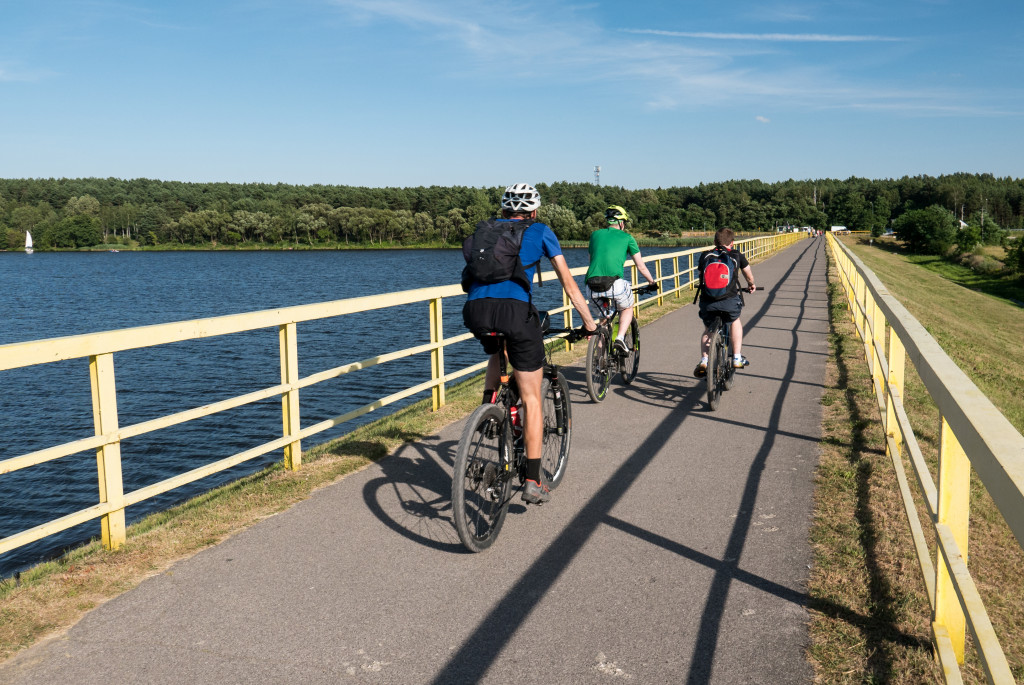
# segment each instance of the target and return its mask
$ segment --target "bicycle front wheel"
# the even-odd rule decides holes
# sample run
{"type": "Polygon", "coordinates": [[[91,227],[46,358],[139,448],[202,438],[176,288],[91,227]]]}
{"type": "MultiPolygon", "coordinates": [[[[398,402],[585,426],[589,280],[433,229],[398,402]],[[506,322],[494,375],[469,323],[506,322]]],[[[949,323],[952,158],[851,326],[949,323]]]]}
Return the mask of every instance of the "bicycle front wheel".
{"type": "Polygon", "coordinates": [[[570,400],[567,382],[559,372],[556,379],[544,378],[542,382],[542,398],[544,423],[542,465],[542,471],[548,487],[552,490],[558,486],[564,476],[569,456],[572,422],[570,400]]]}
{"type": "Polygon", "coordinates": [[[621,359],[621,367],[622,371],[621,375],[623,383],[630,384],[635,378],[638,372],[640,357],[639,328],[636,318],[631,321],[629,329],[626,333],[624,339],[628,352],[626,356],[621,359]]]}
{"type": "Polygon", "coordinates": [[[706,374],[707,394],[709,408],[712,412],[717,409],[721,395],[722,377],[724,370],[722,355],[723,342],[719,331],[716,327],[711,336],[707,370],[706,374]]]}
{"type": "Polygon", "coordinates": [[[598,332],[591,336],[588,343],[586,369],[586,376],[588,393],[594,402],[601,402],[607,394],[611,376],[609,343],[611,339],[606,329],[601,328],[598,332]]]}
{"type": "Polygon", "coordinates": [[[512,485],[511,460],[511,434],[503,406],[494,404],[484,404],[475,409],[466,424],[455,458],[452,487],[453,516],[459,537],[466,548],[474,552],[481,552],[493,544],[504,522],[509,504],[512,485]]]}

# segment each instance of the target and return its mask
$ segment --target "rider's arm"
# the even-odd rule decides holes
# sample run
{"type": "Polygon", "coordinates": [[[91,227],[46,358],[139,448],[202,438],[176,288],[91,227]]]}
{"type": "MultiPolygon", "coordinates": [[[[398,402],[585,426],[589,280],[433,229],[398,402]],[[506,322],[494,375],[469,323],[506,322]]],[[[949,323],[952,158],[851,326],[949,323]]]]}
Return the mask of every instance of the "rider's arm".
{"type": "Polygon", "coordinates": [[[640,253],[637,252],[631,256],[638,270],[651,285],[655,284],[655,280],[650,273],[640,253]]]}
{"type": "Polygon", "coordinates": [[[591,315],[587,304],[570,272],[569,268],[563,255],[559,254],[551,258],[551,263],[562,286],[574,307],[580,315],[587,330],[592,331],[596,329],[596,325],[591,315]]]}
{"type": "Polygon", "coordinates": [[[752,270],[749,265],[741,269],[744,276],[748,286],[747,290],[750,292],[754,292],[755,286],[752,270]]]}

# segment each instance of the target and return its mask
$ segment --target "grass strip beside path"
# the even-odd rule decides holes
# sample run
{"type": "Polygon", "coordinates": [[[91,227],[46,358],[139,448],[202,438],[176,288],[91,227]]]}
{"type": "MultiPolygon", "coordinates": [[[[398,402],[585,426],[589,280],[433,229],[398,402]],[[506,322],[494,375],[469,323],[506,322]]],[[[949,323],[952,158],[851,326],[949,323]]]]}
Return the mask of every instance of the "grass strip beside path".
{"type": "MultiPolygon", "coordinates": [[[[941,674],[931,654],[930,611],[891,461],[886,455],[880,419],[863,350],[835,272],[830,270],[831,350],[823,402],[823,438],[811,538],[815,559],[809,585],[812,615],[809,655],[816,668],[818,683],[904,683],[941,682],[941,674]]],[[[1007,363],[1017,355],[1024,330],[1024,315],[1014,303],[963,288],[899,255],[864,244],[847,243],[1019,430],[1024,412],[1024,399],[1014,396],[1024,384],[1023,372],[1007,363]]],[[[971,478],[970,567],[1016,679],[1024,679],[1024,594],[1020,591],[1024,554],[976,475],[971,478]]],[[[935,481],[938,440],[938,412],[908,361],[905,405],[935,481]]],[[[968,637],[968,657],[962,671],[965,683],[987,682],[968,637]]],[[[918,515],[926,523],[927,513],[919,503],[918,515]]],[[[917,503],[923,501],[911,475],[917,503]]]]}

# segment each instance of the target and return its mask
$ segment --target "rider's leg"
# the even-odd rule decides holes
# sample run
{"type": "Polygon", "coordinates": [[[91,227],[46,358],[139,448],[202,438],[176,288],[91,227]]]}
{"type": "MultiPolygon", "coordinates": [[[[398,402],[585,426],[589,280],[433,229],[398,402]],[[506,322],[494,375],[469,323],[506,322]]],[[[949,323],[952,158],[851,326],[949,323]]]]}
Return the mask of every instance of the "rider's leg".
{"type": "Polygon", "coordinates": [[[731,344],[734,357],[741,357],[743,331],[741,321],[737,318],[731,323],[730,334],[731,344]]]}
{"type": "Polygon", "coordinates": [[[627,332],[629,331],[630,325],[633,319],[633,307],[627,307],[619,311],[619,323],[617,339],[622,340],[627,332]]]}
{"type": "Polygon", "coordinates": [[[528,478],[540,482],[540,462],[543,446],[543,428],[544,424],[541,392],[543,373],[543,369],[529,372],[516,371],[516,379],[524,410],[524,433],[527,461],[528,478]]]}
{"type": "Polygon", "coordinates": [[[490,356],[486,370],[483,400],[487,403],[493,402],[493,394],[498,389],[500,381],[499,377],[500,373],[499,356],[495,354],[490,356]]]}
{"type": "Polygon", "coordinates": [[[710,351],[711,328],[706,327],[701,337],[701,343],[700,343],[702,359],[706,360],[710,351]]]}

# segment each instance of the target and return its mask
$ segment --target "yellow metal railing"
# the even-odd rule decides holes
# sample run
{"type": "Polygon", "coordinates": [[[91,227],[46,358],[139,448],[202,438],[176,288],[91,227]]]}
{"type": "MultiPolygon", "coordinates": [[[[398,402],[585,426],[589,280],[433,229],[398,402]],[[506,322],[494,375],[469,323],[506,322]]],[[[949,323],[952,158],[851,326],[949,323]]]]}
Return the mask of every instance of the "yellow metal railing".
{"type": "MultiPolygon", "coordinates": [[[[445,338],[442,320],[442,300],[463,295],[460,285],[452,285],[390,293],[286,308],[19,343],[0,346],[0,372],[70,359],[88,358],[95,435],[0,461],[0,476],[88,450],[96,450],[99,479],[99,503],[0,540],[0,555],[93,519],[100,519],[103,545],[114,550],[125,542],[125,508],[150,498],[279,449],[283,450],[285,467],[295,470],[301,466],[301,441],[399,400],[430,390],[434,410],[445,404],[445,384],[485,368],[486,361],[447,373],[445,369],[444,347],[472,338],[469,332],[445,338]],[[278,329],[281,384],[129,426],[119,425],[114,355],[128,350],[271,328],[278,329]],[[282,437],[125,494],[121,466],[121,441],[275,397],[281,397],[282,437]],[[299,377],[298,326],[307,322],[423,302],[428,303],[429,343],[389,352],[306,376],[299,377]],[[299,390],[354,372],[420,353],[430,353],[431,378],[346,413],[302,428],[300,419],[299,390]]],[[[695,256],[706,247],[650,257],[660,282],[672,286],[644,304],[694,288],[695,256]]],[[[805,236],[787,233],[737,242],[751,261],[762,259],[805,236]]],[[[572,309],[563,294],[563,306],[554,312],[564,312],[565,327],[572,327],[572,309]]],[[[571,270],[574,276],[585,274],[585,266],[571,270]]],[[[554,279],[554,272],[545,272],[545,279],[554,279]]]]}
{"type": "Polygon", "coordinates": [[[970,488],[970,471],[973,467],[1018,541],[1024,547],[1024,438],[943,351],[940,346],[848,248],[830,235],[827,239],[846,293],[854,323],[863,342],[886,436],[886,450],[894,466],[931,607],[934,644],[947,682],[961,683],[959,664],[963,664],[967,628],[971,631],[980,660],[989,683],[1012,685],[1015,681],[968,567],[968,531],[970,488]],[[940,438],[938,456],[938,484],[934,482],[923,457],[902,402],[905,362],[908,356],[940,413],[940,438]],[[934,564],[905,471],[902,454],[906,449],[935,534],[936,547],[934,564]]]}

